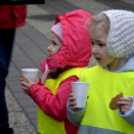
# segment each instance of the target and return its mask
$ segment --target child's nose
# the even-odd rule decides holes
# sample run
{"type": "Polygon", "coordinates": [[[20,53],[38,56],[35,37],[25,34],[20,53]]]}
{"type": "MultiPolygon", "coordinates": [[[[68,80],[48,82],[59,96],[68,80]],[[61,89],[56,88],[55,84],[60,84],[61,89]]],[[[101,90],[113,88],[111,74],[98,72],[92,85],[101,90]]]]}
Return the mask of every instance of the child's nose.
{"type": "Polygon", "coordinates": [[[92,45],[92,53],[97,53],[97,49],[96,45],[92,45]]]}
{"type": "Polygon", "coordinates": [[[47,50],[50,51],[51,51],[51,46],[52,45],[48,46],[47,50]]]}

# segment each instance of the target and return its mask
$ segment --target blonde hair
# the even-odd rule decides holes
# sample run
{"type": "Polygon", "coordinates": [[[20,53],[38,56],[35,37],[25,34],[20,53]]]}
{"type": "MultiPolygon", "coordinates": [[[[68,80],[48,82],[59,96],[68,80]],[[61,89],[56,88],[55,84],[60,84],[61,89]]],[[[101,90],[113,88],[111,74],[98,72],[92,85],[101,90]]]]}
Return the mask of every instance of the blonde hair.
{"type": "Polygon", "coordinates": [[[105,14],[103,14],[96,16],[92,16],[91,19],[91,23],[89,29],[89,30],[95,27],[96,25],[101,24],[102,24],[102,25],[104,28],[107,34],[109,33],[110,26],[110,22],[108,18],[105,14]]]}

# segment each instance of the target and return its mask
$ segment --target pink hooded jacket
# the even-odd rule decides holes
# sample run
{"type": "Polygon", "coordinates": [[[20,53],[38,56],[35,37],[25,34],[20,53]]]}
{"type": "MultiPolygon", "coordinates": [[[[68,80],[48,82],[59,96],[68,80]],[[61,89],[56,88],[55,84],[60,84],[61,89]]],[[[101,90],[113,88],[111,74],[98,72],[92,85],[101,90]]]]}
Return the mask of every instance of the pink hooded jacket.
{"type": "MultiPolygon", "coordinates": [[[[91,44],[89,40],[89,34],[88,29],[91,16],[91,14],[83,10],[74,10],[76,11],[69,12],[63,15],[59,15],[56,17],[55,24],[61,21],[62,25],[63,33],[63,43],[61,48],[59,52],[55,55],[51,57],[46,58],[47,64],[48,64],[48,68],[51,69],[57,68],[62,66],[71,65],[79,67],[83,67],[88,65],[90,57],[91,57],[91,44]]],[[[44,73],[44,64],[42,61],[41,66],[44,73]]]]}
{"type": "MultiPolygon", "coordinates": [[[[89,61],[91,57],[91,43],[89,39],[89,34],[88,30],[90,22],[91,14],[83,10],[76,10],[67,13],[63,15],[58,15],[56,18],[55,24],[61,21],[63,32],[63,43],[61,48],[59,52],[55,55],[51,57],[46,58],[46,61],[44,61],[40,63],[42,70],[43,74],[45,71],[45,66],[47,63],[50,70],[56,68],[64,66],[66,66],[66,67],[61,73],[73,67],[84,67],[88,66],[89,61]]],[[[35,84],[30,87],[29,94],[42,110],[43,111],[50,116],[55,119],[59,121],[65,121],[65,127],[67,134],[76,134],[78,129],[79,128],[75,126],[68,121],[66,114],[66,103],[68,98],[68,94],[72,92],[71,89],[71,82],[74,81],[78,81],[79,78],[76,76],[70,76],[70,77],[60,83],[60,85],[57,90],[57,94],[55,95],[46,87],[43,85],[35,84]]]]}

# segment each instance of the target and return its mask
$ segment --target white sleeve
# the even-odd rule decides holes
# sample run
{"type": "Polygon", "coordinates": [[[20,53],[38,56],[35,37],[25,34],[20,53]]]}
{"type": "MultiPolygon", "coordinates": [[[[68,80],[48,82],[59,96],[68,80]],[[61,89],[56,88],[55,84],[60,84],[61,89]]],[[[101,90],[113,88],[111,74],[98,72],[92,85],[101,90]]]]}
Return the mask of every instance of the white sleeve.
{"type": "Polygon", "coordinates": [[[83,117],[86,110],[87,104],[86,102],[86,106],[83,108],[76,108],[75,110],[71,110],[69,105],[69,101],[67,101],[67,117],[69,121],[73,124],[77,126],[79,126],[81,122],[83,117]]]}

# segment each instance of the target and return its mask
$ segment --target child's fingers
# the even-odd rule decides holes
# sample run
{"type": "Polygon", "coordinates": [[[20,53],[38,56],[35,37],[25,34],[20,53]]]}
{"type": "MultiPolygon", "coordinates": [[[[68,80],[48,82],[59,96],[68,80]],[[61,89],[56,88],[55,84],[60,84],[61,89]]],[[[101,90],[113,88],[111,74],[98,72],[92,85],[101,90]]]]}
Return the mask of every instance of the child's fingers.
{"type": "Polygon", "coordinates": [[[24,81],[25,80],[21,78],[20,81],[24,81]]]}
{"type": "Polygon", "coordinates": [[[28,82],[30,82],[30,79],[27,77],[23,75],[20,76],[28,82]]]}
{"type": "Polygon", "coordinates": [[[127,103],[127,101],[118,101],[117,104],[122,105],[128,104],[127,103]]]}
{"type": "Polygon", "coordinates": [[[128,112],[131,108],[132,106],[132,102],[131,98],[125,97],[123,97],[120,99],[121,100],[116,103],[120,105],[121,105],[120,108],[123,113],[124,113],[128,112]]]}
{"type": "Polygon", "coordinates": [[[129,111],[131,107],[126,105],[124,105],[120,107],[121,111],[125,113],[129,111]]]}
{"type": "Polygon", "coordinates": [[[119,107],[124,106],[126,106],[131,107],[132,105],[132,103],[124,101],[118,101],[117,104],[121,106],[119,107]]]}
{"type": "Polygon", "coordinates": [[[23,91],[25,92],[23,93],[28,94],[28,91],[26,90],[23,91]]]}
{"type": "Polygon", "coordinates": [[[27,87],[22,86],[20,87],[24,90],[28,90],[27,87]]]}
{"type": "Polygon", "coordinates": [[[73,93],[71,93],[70,92],[69,97],[74,97],[73,93]]]}
{"type": "Polygon", "coordinates": [[[69,102],[74,101],[77,99],[74,97],[69,97],[69,102]]]}
{"type": "Polygon", "coordinates": [[[127,97],[123,97],[119,99],[122,101],[127,101],[131,102],[132,101],[131,98],[127,97]]]}
{"type": "Polygon", "coordinates": [[[22,80],[21,85],[25,87],[29,87],[29,84],[23,81],[22,80]]]}
{"type": "Polygon", "coordinates": [[[126,113],[130,110],[122,108],[121,111],[124,113],[126,113]]]}
{"type": "Polygon", "coordinates": [[[117,104],[121,105],[125,105],[132,106],[132,102],[128,101],[118,101],[117,104]]]}
{"type": "Polygon", "coordinates": [[[71,106],[69,107],[73,110],[77,108],[75,106],[71,106]]]}
{"type": "Polygon", "coordinates": [[[78,103],[74,102],[69,102],[70,107],[71,106],[74,106],[78,103]]]}
{"type": "Polygon", "coordinates": [[[127,105],[122,105],[121,108],[124,109],[128,109],[128,111],[131,107],[127,105]]]}

